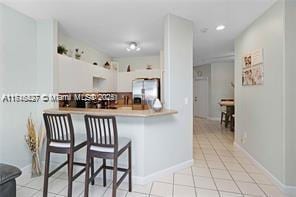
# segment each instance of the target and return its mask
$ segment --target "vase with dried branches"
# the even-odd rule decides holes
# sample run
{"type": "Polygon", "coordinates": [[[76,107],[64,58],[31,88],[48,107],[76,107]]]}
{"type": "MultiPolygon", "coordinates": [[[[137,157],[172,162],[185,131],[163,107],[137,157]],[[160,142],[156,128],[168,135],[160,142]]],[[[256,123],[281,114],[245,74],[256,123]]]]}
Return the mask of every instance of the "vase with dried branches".
{"type": "Polygon", "coordinates": [[[30,149],[32,156],[32,167],[31,176],[34,177],[41,176],[42,172],[41,170],[40,157],[40,151],[42,148],[43,143],[45,138],[45,132],[43,128],[42,130],[42,125],[40,125],[39,132],[36,131],[35,126],[31,117],[32,116],[30,116],[27,121],[27,135],[25,135],[25,139],[29,149],[30,149]]]}

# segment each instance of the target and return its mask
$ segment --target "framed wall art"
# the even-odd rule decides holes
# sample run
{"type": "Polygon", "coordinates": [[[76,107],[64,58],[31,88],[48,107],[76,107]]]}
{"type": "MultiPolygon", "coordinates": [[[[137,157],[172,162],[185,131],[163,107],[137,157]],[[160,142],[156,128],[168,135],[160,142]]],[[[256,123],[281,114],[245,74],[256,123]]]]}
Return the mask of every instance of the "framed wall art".
{"type": "Polygon", "coordinates": [[[242,85],[245,86],[258,85],[262,85],[264,80],[263,81],[264,72],[263,67],[264,63],[263,58],[263,49],[257,49],[252,52],[248,53],[246,53],[242,58],[242,85]]]}

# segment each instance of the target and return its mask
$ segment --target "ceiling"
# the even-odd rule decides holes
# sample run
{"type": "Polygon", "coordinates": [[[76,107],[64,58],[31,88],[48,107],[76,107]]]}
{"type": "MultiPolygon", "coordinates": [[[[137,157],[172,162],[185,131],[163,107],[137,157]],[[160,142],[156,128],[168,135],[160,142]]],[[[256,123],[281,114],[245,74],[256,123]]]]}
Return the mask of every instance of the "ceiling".
{"type": "Polygon", "coordinates": [[[234,49],[234,40],[244,29],[273,4],[274,0],[157,0],[61,0],[0,0],[7,5],[23,13],[36,19],[43,19],[54,18],[58,20],[62,31],[74,38],[83,41],[113,57],[156,55],[162,47],[163,39],[163,25],[164,17],[169,13],[180,16],[193,21],[194,25],[194,64],[196,65],[205,63],[218,58],[232,57],[234,49]],[[135,53],[127,52],[125,49],[129,41],[136,41],[141,45],[142,51],[135,53]],[[218,24],[224,24],[227,28],[222,31],[216,31],[215,29],[218,24]],[[200,31],[205,28],[207,28],[206,34],[200,31]]]}

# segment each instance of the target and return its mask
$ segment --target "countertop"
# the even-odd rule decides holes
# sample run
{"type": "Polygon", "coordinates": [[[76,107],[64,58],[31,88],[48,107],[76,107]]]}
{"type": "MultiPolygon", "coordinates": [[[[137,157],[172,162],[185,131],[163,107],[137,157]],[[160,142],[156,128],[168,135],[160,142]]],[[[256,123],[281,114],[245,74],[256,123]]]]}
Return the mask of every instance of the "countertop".
{"type": "Polygon", "coordinates": [[[53,109],[48,109],[44,110],[44,112],[51,113],[61,113],[80,114],[100,115],[105,116],[114,116],[133,117],[148,117],[163,116],[168,115],[177,114],[177,111],[175,110],[163,109],[163,110],[159,112],[155,112],[151,110],[141,110],[123,109],[125,108],[119,109],[104,109],[86,108],[51,108],[53,109]]]}

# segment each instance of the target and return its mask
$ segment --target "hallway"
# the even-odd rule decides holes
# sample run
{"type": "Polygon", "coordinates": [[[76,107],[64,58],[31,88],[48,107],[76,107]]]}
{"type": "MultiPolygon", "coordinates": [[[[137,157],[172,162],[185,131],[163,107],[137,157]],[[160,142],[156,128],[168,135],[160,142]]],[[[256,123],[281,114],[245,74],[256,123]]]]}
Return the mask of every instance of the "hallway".
{"type": "MultiPolygon", "coordinates": [[[[170,175],[160,178],[152,183],[145,185],[139,185],[133,184],[133,193],[128,193],[127,184],[125,183],[119,187],[118,194],[119,197],[279,197],[284,196],[279,190],[268,178],[264,176],[263,172],[259,169],[239,150],[233,146],[233,133],[221,126],[218,121],[213,121],[202,119],[194,119],[194,165],[191,167],[170,175]]],[[[34,178],[30,178],[30,174],[24,173],[21,177],[17,179],[17,197],[42,197],[43,177],[34,178]]],[[[62,197],[66,196],[67,186],[67,177],[66,168],[65,171],[50,179],[49,190],[51,197],[62,197]]],[[[111,182],[109,179],[107,187],[102,187],[102,180],[98,179],[95,185],[90,187],[90,197],[111,197],[111,182]]],[[[74,182],[74,196],[83,197],[84,181],[84,175],[74,182]]]]}
{"type": "Polygon", "coordinates": [[[264,172],[256,167],[248,157],[240,150],[233,145],[234,134],[220,125],[218,121],[214,121],[202,119],[194,119],[194,153],[195,165],[192,167],[195,178],[195,186],[198,188],[206,188],[214,191],[207,191],[208,195],[205,196],[218,196],[218,191],[221,197],[236,196],[261,196],[268,196],[277,197],[284,196],[279,190],[264,174],[264,172]]]}

